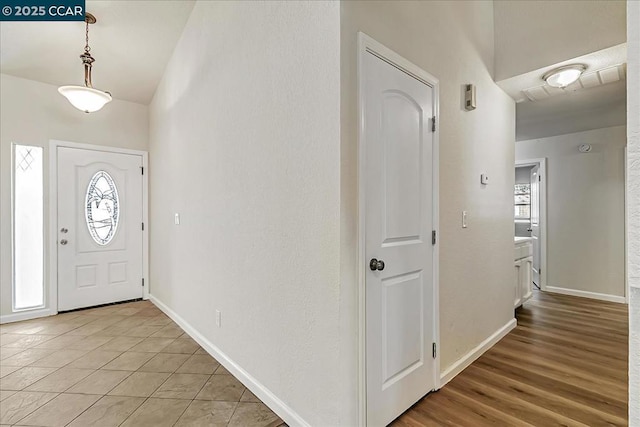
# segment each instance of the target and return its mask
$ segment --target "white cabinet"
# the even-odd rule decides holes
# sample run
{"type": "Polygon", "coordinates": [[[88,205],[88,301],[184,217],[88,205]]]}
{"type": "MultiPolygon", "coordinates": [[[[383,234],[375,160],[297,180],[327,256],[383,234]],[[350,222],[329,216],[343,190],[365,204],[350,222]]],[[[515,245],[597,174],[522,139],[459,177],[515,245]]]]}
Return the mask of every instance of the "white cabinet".
{"type": "Polygon", "coordinates": [[[532,296],[532,265],[533,261],[532,252],[532,243],[530,239],[520,238],[516,240],[515,247],[514,280],[514,307],[516,308],[520,306],[532,296]]]}
{"type": "Polygon", "coordinates": [[[520,288],[521,304],[528,300],[532,295],[532,272],[533,256],[528,256],[530,257],[524,258],[519,261],[521,265],[520,271],[520,275],[519,284],[520,288]]]}

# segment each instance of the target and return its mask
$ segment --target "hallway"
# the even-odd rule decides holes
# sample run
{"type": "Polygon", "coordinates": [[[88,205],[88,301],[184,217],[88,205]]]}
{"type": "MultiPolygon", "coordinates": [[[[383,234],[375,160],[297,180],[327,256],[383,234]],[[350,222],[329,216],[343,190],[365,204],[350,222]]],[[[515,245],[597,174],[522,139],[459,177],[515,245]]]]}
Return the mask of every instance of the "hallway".
{"type": "Polygon", "coordinates": [[[628,317],[626,305],[535,291],[533,298],[517,311],[518,327],[441,390],[420,401],[394,422],[393,426],[482,426],[486,425],[517,426],[627,426],[628,317]]]}
{"type": "Polygon", "coordinates": [[[139,301],[67,313],[50,317],[0,326],[0,425],[57,426],[133,426],[137,427],[196,426],[274,427],[283,425],[281,420],[183,331],[149,301],[139,301]]]}

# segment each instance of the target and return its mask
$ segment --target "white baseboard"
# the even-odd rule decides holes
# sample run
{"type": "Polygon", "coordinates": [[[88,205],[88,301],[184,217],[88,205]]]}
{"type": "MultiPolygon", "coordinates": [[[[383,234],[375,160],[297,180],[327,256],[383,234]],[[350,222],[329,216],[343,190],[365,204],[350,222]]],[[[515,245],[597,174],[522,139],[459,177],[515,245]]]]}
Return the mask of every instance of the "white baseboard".
{"type": "Polygon", "coordinates": [[[486,339],[444,371],[440,377],[440,388],[446,384],[470,365],[484,353],[492,347],[512,330],[516,327],[517,323],[516,319],[514,318],[496,331],[486,339]]]}
{"type": "Polygon", "coordinates": [[[627,304],[626,297],[585,291],[550,286],[546,286],[544,290],[551,293],[555,293],[567,295],[587,298],[611,302],[627,304]]]}
{"type": "Polygon", "coordinates": [[[50,316],[58,313],[48,308],[43,308],[39,309],[17,312],[11,314],[5,315],[0,316],[0,324],[3,324],[21,321],[50,316]]]}
{"type": "Polygon", "coordinates": [[[150,294],[148,299],[176,323],[204,349],[210,354],[251,391],[255,395],[281,418],[288,426],[311,427],[306,421],[291,408],[282,401],[267,388],[232,360],[217,347],[195,329],[179,315],[166,305],[150,294]]]}

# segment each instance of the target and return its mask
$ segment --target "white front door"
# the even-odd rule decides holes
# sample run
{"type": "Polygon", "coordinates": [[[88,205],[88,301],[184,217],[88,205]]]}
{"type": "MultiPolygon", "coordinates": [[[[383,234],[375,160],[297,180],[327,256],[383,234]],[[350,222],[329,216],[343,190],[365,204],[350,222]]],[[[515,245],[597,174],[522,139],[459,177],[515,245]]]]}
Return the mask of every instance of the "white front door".
{"type": "Polygon", "coordinates": [[[143,233],[142,229],[143,207],[142,156],[64,147],[57,147],[57,186],[58,310],[62,311],[139,298],[143,295],[142,279],[143,269],[143,233]]]}
{"type": "Polygon", "coordinates": [[[530,182],[531,209],[530,213],[531,221],[531,231],[533,255],[532,271],[533,277],[533,282],[540,287],[540,187],[541,179],[539,173],[539,166],[535,166],[531,169],[530,182]]]}
{"type": "Polygon", "coordinates": [[[432,118],[434,114],[434,89],[430,86],[368,52],[363,63],[364,94],[365,182],[366,192],[365,235],[367,263],[366,272],[366,342],[367,426],[382,426],[388,424],[426,394],[435,389],[435,360],[431,350],[435,340],[435,315],[432,232],[433,226],[433,143],[432,118]]]}

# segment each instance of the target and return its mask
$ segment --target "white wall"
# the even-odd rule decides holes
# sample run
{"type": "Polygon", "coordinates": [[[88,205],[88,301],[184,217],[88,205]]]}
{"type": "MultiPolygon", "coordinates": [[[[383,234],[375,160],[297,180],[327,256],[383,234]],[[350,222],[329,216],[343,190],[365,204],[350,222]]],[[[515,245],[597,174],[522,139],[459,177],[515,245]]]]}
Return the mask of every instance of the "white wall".
{"type": "Polygon", "coordinates": [[[338,390],[343,380],[338,377],[339,229],[339,5],[334,2],[227,2],[201,1],[196,4],[150,107],[151,249],[151,294],[185,321],[291,410],[311,425],[338,425],[338,390]],[[215,310],[221,310],[222,328],[215,327],[215,310]],[[181,225],[174,225],[174,213],[181,213],[181,225]]]}
{"type": "Polygon", "coordinates": [[[625,183],[624,148],[626,144],[626,128],[622,126],[613,127],[546,138],[516,142],[516,159],[521,160],[547,157],[547,286],[625,297],[624,261],[625,234],[624,227],[624,193],[625,183]],[[579,153],[578,146],[584,143],[592,144],[593,149],[588,153],[579,153]]]}
{"type": "MultiPolygon", "coordinates": [[[[0,80],[0,171],[0,316],[6,316],[12,313],[11,232],[11,178],[12,174],[11,143],[44,146],[45,207],[45,259],[47,258],[49,217],[48,192],[48,147],[50,139],[142,150],[148,149],[148,108],[142,105],[123,101],[115,100],[96,113],[86,114],[75,109],[57,91],[57,87],[51,85],[1,74],[0,80]]],[[[47,278],[48,263],[45,262],[45,278],[47,278]]]]}
{"type": "Polygon", "coordinates": [[[626,82],[623,80],[610,86],[606,85],[573,92],[566,95],[554,97],[540,102],[523,102],[516,104],[516,140],[520,141],[599,129],[602,128],[626,125],[626,82]],[[620,86],[619,93],[616,88],[616,95],[612,97],[611,92],[615,86],[620,86]]]}
{"type": "Polygon", "coordinates": [[[531,172],[532,166],[525,166],[521,167],[516,167],[515,170],[515,184],[530,184],[531,180],[531,172]]]}
{"type": "Polygon", "coordinates": [[[494,1],[495,15],[495,76],[497,81],[620,44],[626,42],[625,25],[625,0],[540,0],[532,1],[510,0],[494,1]]]}
{"type": "Polygon", "coordinates": [[[630,287],[629,363],[630,367],[629,378],[629,426],[640,425],[640,2],[629,0],[627,4],[628,64],[627,71],[627,94],[628,98],[627,117],[628,156],[627,161],[628,172],[627,191],[628,200],[627,204],[628,226],[627,234],[628,248],[628,279],[630,287]]]}
{"type": "MultiPolygon", "coordinates": [[[[341,306],[343,331],[341,335],[343,360],[342,377],[354,379],[344,391],[343,402],[352,402],[357,394],[357,281],[356,256],[358,207],[357,202],[357,32],[362,31],[433,75],[440,80],[440,307],[441,369],[445,371],[493,333],[513,319],[513,214],[515,111],[514,102],[493,82],[493,2],[346,1],[341,3],[342,148],[341,153],[341,235],[342,277],[341,306]],[[477,85],[478,108],[470,113],[463,109],[463,86],[466,82],[477,85]],[[467,210],[469,228],[461,229],[461,210],[467,210]],[[487,173],[491,178],[491,186],[480,185],[480,173],[487,173]]],[[[345,425],[353,425],[357,415],[344,406],[345,425]]]]}

